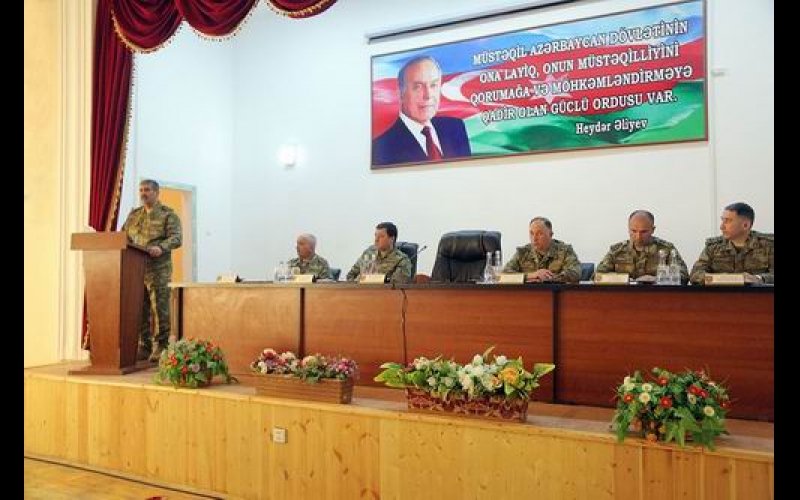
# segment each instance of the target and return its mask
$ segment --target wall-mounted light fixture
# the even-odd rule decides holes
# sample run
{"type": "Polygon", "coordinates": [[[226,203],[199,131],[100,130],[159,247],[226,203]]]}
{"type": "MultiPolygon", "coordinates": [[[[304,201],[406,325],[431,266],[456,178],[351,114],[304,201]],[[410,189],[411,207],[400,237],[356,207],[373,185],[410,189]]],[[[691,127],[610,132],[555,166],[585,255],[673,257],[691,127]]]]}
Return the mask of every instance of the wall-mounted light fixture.
{"type": "Polygon", "coordinates": [[[298,153],[298,149],[296,145],[292,144],[288,144],[280,147],[278,154],[278,160],[280,164],[286,167],[293,167],[297,163],[298,153]]]}

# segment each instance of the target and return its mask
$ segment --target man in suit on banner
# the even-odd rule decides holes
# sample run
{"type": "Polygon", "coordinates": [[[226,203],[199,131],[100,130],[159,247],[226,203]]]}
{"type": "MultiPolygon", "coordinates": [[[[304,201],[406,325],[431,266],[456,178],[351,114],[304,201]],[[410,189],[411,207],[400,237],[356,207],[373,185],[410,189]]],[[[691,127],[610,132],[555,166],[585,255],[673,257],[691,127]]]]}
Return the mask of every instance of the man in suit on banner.
{"type": "Polygon", "coordinates": [[[429,56],[413,58],[402,66],[398,75],[401,111],[398,118],[388,130],[374,140],[372,145],[373,165],[377,166],[404,163],[414,163],[470,156],[471,151],[464,123],[461,119],[452,117],[435,117],[439,107],[442,78],[442,72],[437,62],[429,56]]]}

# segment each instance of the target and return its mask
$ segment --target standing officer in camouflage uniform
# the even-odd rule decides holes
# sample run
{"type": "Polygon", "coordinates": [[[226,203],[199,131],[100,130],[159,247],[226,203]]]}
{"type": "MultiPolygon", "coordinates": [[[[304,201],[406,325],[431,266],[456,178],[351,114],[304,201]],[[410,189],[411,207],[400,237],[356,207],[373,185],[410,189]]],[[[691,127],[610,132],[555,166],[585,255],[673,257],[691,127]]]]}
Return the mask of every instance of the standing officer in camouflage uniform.
{"type": "Polygon", "coordinates": [[[149,255],[146,262],[144,282],[145,288],[145,298],[142,311],[139,346],[137,359],[157,363],[161,353],[167,344],[170,331],[170,300],[168,286],[172,273],[171,251],[181,246],[182,240],[181,222],[177,214],[170,208],[158,202],[159,186],[157,182],[152,180],[142,180],[139,185],[139,193],[142,206],[131,211],[122,227],[131,243],[145,247],[149,255]],[[151,307],[155,312],[155,332],[151,335],[150,328],[151,307]],[[157,343],[153,350],[153,340],[157,343]]]}
{"type": "Polygon", "coordinates": [[[764,234],[752,230],[755,216],[754,209],[745,203],[738,202],[726,206],[722,214],[720,228],[722,236],[708,238],[702,251],[692,270],[690,280],[696,284],[704,284],[705,273],[743,273],[745,282],[750,283],[774,283],[774,234],[764,234]]]}
{"type": "Polygon", "coordinates": [[[637,210],[630,214],[628,221],[629,240],[623,241],[612,245],[608,252],[596,268],[596,272],[605,273],[611,272],[620,273],[627,273],[630,277],[642,282],[655,282],[657,269],[659,261],[659,251],[664,250],[668,256],[673,248],[676,252],[676,259],[680,270],[681,284],[687,284],[689,276],[687,266],[674,245],[669,242],[653,236],[655,229],[653,213],[645,210],[637,210]]]}
{"type": "Polygon", "coordinates": [[[376,262],[376,269],[371,272],[387,274],[387,281],[394,283],[407,283],[411,281],[412,263],[406,254],[395,248],[398,232],[397,228],[392,222],[381,222],[376,227],[374,245],[367,248],[362,254],[347,274],[347,281],[356,281],[361,274],[368,272],[364,269],[371,258],[376,262]]]}
{"type": "Polygon", "coordinates": [[[315,236],[311,234],[305,233],[298,235],[296,243],[296,250],[298,257],[289,260],[288,265],[293,271],[296,267],[298,273],[303,274],[313,274],[316,279],[327,279],[331,278],[330,269],[327,260],[315,253],[315,250],[317,241],[315,236]]]}
{"type": "Polygon", "coordinates": [[[526,282],[542,282],[547,281],[573,283],[580,281],[581,271],[581,266],[576,254],[571,246],[559,240],[553,239],[552,223],[545,217],[534,217],[529,224],[529,235],[531,243],[518,248],[514,256],[504,268],[504,272],[526,273],[526,282]]]}

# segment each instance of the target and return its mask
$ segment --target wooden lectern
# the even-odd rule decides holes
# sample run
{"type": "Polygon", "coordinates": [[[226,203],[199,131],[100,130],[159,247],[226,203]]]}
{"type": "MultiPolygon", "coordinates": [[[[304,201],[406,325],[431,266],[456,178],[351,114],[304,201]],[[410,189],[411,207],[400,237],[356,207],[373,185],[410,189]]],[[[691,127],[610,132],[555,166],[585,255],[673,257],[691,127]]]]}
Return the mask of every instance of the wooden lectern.
{"type": "Polygon", "coordinates": [[[128,242],[125,232],[72,233],[71,250],[82,250],[89,326],[91,366],[77,370],[70,370],[71,374],[121,375],[143,368],[136,368],[136,358],[144,292],[144,277],[147,254],[144,248],[128,242]]]}

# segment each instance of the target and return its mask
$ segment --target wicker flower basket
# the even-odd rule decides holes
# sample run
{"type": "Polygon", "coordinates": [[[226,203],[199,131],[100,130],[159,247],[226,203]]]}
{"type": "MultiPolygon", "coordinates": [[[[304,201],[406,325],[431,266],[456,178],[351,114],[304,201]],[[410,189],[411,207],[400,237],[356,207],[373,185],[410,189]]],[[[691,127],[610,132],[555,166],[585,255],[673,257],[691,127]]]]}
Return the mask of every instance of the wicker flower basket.
{"type": "Polygon", "coordinates": [[[343,380],[335,379],[322,379],[314,383],[310,383],[298,377],[288,375],[258,374],[254,377],[257,395],[265,396],[346,404],[351,403],[354,383],[352,378],[343,380]]]}
{"type": "Polygon", "coordinates": [[[468,400],[461,396],[449,397],[446,401],[430,393],[414,388],[406,388],[406,393],[408,408],[413,411],[430,412],[511,421],[526,422],[529,399],[517,399],[507,400],[502,397],[490,397],[468,400]]]}

